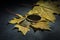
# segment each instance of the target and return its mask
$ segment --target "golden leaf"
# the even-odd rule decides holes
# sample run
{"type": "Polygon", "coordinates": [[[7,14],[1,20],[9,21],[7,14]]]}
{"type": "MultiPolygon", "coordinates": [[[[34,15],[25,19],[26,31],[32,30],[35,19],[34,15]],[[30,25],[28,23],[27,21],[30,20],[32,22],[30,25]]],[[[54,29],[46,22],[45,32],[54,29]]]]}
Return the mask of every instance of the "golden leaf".
{"type": "Polygon", "coordinates": [[[49,22],[52,22],[53,23],[55,22],[56,19],[55,16],[53,13],[57,13],[58,14],[60,13],[59,8],[57,8],[57,6],[50,2],[38,1],[36,4],[36,5],[39,5],[39,6],[34,6],[33,9],[31,10],[25,15],[25,17],[22,16],[22,15],[19,14],[16,14],[18,16],[22,18],[16,19],[15,17],[14,20],[12,20],[9,23],[14,24],[17,23],[15,26],[15,27],[17,27],[19,31],[21,31],[23,34],[26,35],[27,32],[30,31],[30,24],[33,27],[37,29],[39,28],[39,29],[47,29],[47,30],[52,30],[50,28],[49,22]],[[30,15],[33,15],[34,14],[34,15],[37,15],[41,17],[41,19],[35,23],[34,21],[33,22],[31,22],[33,20],[29,19],[29,21],[26,20],[27,17],[30,15]],[[23,23],[22,24],[20,24],[23,21],[23,23]],[[31,21],[29,22],[29,21],[31,21]],[[24,21],[23,20],[24,20],[24,21]],[[23,25],[22,25],[23,24],[23,25]],[[26,26],[26,27],[25,27],[26,26]]]}

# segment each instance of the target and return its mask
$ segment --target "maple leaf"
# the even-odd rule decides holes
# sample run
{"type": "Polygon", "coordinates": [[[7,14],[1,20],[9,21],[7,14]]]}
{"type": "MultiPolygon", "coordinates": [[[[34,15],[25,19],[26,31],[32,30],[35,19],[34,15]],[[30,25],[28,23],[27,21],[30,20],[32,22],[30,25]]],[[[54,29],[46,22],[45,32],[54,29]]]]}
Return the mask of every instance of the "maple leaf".
{"type": "MultiPolygon", "coordinates": [[[[8,23],[15,24],[15,23],[18,23],[14,26],[17,27],[19,31],[21,31],[25,36],[27,32],[30,31],[30,29],[32,25],[32,28],[34,28],[38,30],[39,29],[45,30],[46,29],[46,30],[52,30],[50,28],[49,22],[55,23],[56,18],[55,15],[53,13],[60,14],[60,12],[58,7],[52,3],[50,2],[38,1],[36,4],[36,5],[39,5],[39,6],[34,6],[32,10],[29,11],[25,16],[24,18],[22,15],[19,14],[16,14],[18,16],[22,18],[16,19],[15,17],[14,20],[12,20],[8,23]],[[38,15],[38,17],[42,17],[40,19],[36,21],[36,20],[33,19],[30,19],[34,17],[31,17],[29,18],[28,16],[35,15],[37,16],[38,15]],[[28,19],[27,21],[26,19],[28,19]],[[25,20],[23,21],[23,20],[25,20]],[[28,17],[28,18],[27,18],[28,17]],[[33,20],[33,21],[32,21],[33,20]],[[22,22],[21,21],[22,21],[22,22]]],[[[35,19],[38,19],[35,17],[35,19]]],[[[34,30],[34,29],[33,30],[34,30]]]]}

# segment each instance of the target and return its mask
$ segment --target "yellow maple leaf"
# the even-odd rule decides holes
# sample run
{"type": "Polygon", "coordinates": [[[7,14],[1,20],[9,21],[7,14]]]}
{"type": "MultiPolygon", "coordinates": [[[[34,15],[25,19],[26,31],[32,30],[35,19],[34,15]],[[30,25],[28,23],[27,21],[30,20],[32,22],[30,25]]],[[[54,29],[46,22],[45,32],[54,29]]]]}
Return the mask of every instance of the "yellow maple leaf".
{"type": "MultiPolygon", "coordinates": [[[[39,1],[35,4],[40,6],[34,6],[33,9],[28,12],[25,16],[24,18],[23,16],[19,14],[15,14],[20,17],[22,18],[16,19],[15,17],[13,21],[12,19],[9,23],[13,24],[18,23],[14,26],[17,27],[19,31],[21,31],[25,36],[27,32],[30,31],[30,25],[35,28],[38,29],[39,28],[40,29],[44,29],[51,30],[50,27],[49,22],[50,22],[54,23],[56,19],[54,14],[52,13],[56,13],[59,14],[60,12],[60,11],[57,10],[59,10],[56,6],[49,2],[39,1]],[[33,22],[31,22],[32,20],[26,17],[30,16],[31,15],[37,15],[41,17],[41,19],[36,21],[36,24],[34,19],[33,22]],[[21,22],[22,20],[23,22],[24,23],[20,24],[21,22]],[[25,20],[28,19],[30,21],[25,20]],[[24,20],[25,21],[23,21],[23,20],[24,20]],[[24,27],[25,26],[27,27],[24,27]]],[[[32,16],[32,18],[33,18],[33,17],[32,16]]],[[[36,18],[35,17],[35,19],[36,19],[36,18]]]]}

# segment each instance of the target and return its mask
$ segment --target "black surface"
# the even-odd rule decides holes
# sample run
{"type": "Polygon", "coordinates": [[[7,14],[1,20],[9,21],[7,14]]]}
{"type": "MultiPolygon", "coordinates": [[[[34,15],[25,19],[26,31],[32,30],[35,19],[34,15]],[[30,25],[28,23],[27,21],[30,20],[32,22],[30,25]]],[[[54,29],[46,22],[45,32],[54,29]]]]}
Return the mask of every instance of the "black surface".
{"type": "Polygon", "coordinates": [[[26,14],[28,11],[32,9],[32,7],[30,6],[26,7],[28,6],[23,7],[19,5],[21,4],[18,3],[22,3],[31,4],[29,3],[33,4],[31,3],[36,2],[35,0],[31,1],[33,0],[28,1],[22,0],[21,1],[15,0],[14,1],[10,0],[9,2],[9,0],[6,2],[0,1],[1,2],[2,2],[0,6],[0,40],[60,40],[60,16],[56,16],[57,20],[56,19],[56,23],[51,25],[52,27],[52,31],[50,32],[51,31],[46,32],[48,31],[41,32],[43,31],[36,31],[35,34],[32,28],[31,27],[31,31],[28,32],[25,36],[23,35],[21,34],[23,33],[17,32],[17,29],[13,30],[14,26],[14,25],[11,24],[7,25],[7,24],[9,21],[10,20],[15,17],[17,17],[15,15],[11,15],[10,13],[6,11],[7,7],[9,10],[10,8],[12,12],[13,11],[22,15],[26,14]]]}

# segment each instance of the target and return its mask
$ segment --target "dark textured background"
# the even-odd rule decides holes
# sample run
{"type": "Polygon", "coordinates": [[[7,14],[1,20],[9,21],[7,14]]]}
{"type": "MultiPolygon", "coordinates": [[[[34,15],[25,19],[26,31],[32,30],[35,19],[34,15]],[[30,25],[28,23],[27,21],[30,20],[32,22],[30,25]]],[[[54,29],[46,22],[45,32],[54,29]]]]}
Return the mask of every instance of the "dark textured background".
{"type": "MultiPolygon", "coordinates": [[[[60,40],[60,16],[56,16],[56,19],[57,17],[56,23],[51,25],[52,27],[52,31],[51,32],[43,31],[45,32],[39,31],[38,31],[34,33],[33,29],[31,27],[31,31],[26,34],[25,36],[23,35],[21,34],[23,33],[17,32],[17,29],[13,30],[12,30],[14,27],[15,26],[10,24],[8,25],[7,26],[8,21],[15,17],[17,17],[13,15],[6,11],[7,8],[12,11],[16,13],[18,13],[22,15],[26,14],[27,12],[33,8],[31,5],[25,6],[20,5],[23,3],[26,4],[32,4],[38,1],[36,0],[27,0],[29,1],[25,0],[19,0],[21,1],[17,0],[10,0],[6,1],[6,0],[4,1],[6,2],[0,1],[0,40],[60,40]]],[[[60,0],[52,0],[54,3],[54,1],[58,2],[60,0]]],[[[44,0],[46,1],[48,0],[44,0]]]]}

